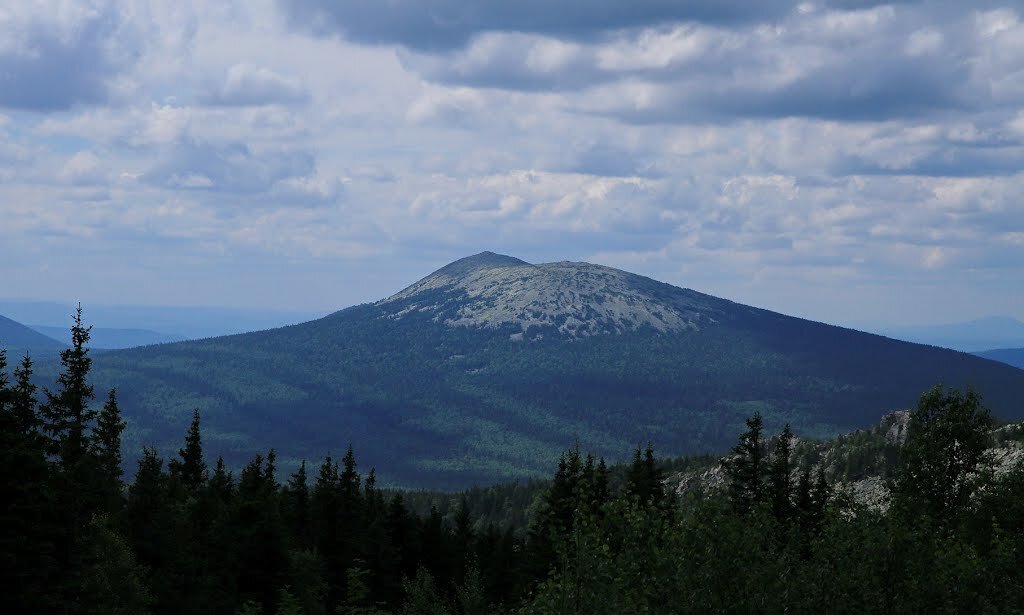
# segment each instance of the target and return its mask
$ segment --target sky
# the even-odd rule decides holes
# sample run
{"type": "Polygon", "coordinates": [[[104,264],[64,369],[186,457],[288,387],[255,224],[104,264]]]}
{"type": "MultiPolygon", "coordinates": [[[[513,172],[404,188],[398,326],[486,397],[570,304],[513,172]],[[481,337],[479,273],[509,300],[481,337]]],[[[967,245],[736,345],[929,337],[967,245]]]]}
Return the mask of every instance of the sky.
{"type": "Polygon", "coordinates": [[[186,305],[327,311],[388,296],[452,260],[488,249],[533,262],[580,260],[608,265],[748,304],[833,323],[934,324],[998,314],[1024,318],[1024,3],[1008,2],[833,0],[801,3],[778,0],[245,0],[29,0],[0,6],[0,297],[106,304],[186,305]]]}

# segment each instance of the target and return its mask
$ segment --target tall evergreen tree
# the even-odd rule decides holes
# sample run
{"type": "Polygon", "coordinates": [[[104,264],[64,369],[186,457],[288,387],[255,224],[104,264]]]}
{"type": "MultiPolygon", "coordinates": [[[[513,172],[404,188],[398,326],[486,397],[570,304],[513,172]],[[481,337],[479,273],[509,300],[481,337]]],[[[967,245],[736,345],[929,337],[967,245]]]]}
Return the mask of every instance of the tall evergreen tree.
{"type": "Polygon", "coordinates": [[[638,503],[642,506],[659,506],[666,501],[664,482],[664,474],[655,461],[653,445],[649,442],[642,455],[639,445],[635,450],[633,462],[627,472],[625,493],[636,498],[638,503]]]}
{"type": "Polygon", "coordinates": [[[290,537],[291,537],[291,549],[308,549],[312,547],[310,525],[310,495],[306,467],[306,461],[302,460],[300,466],[296,472],[292,474],[285,486],[283,491],[282,514],[290,537]]]}
{"type": "Polygon", "coordinates": [[[0,575],[4,589],[4,607],[13,612],[44,612],[59,609],[60,597],[55,591],[58,571],[54,561],[54,539],[62,533],[49,482],[49,470],[42,440],[37,429],[39,423],[35,397],[35,386],[31,384],[32,362],[27,355],[15,372],[13,387],[8,378],[6,352],[0,348],[0,495],[0,575]]]}
{"type": "Polygon", "coordinates": [[[86,562],[82,559],[84,551],[79,543],[85,529],[93,514],[103,508],[105,498],[95,486],[100,483],[96,459],[92,454],[91,433],[97,412],[90,405],[95,392],[89,380],[91,365],[88,346],[91,328],[82,323],[82,308],[78,306],[71,331],[72,346],[60,353],[61,371],[58,376],[56,392],[45,389],[46,402],[40,408],[46,450],[54,461],[54,472],[51,479],[57,523],[54,529],[55,561],[63,573],[55,589],[65,610],[80,601],[86,562]]]}
{"type": "Polygon", "coordinates": [[[722,463],[727,476],[729,497],[736,509],[741,513],[749,511],[754,505],[764,501],[764,444],[762,438],[763,422],[760,412],[755,412],[746,422],[747,430],[740,435],[738,443],[732,450],[731,456],[722,463]]]}
{"type": "Polygon", "coordinates": [[[121,444],[121,436],[126,426],[119,409],[115,389],[111,389],[108,394],[108,398],[98,416],[94,436],[91,443],[98,470],[97,487],[101,493],[108,513],[115,514],[121,509],[123,485],[122,478],[123,474],[121,444]]]}
{"type": "Polygon", "coordinates": [[[10,390],[10,402],[11,411],[17,424],[22,432],[39,446],[43,444],[40,431],[42,424],[36,396],[37,386],[32,382],[33,368],[33,362],[30,356],[25,355],[20,364],[14,371],[15,380],[14,385],[10,390]]]}
{"type": "Polygon", "coordinates": [[[129,489],[125,513],[126,537],[139,564],[145,566],[155,605],[176,605],[180,601],[181,581],[178,566],[181,559],[181,551],[185,546],[176,531],[176,518],[177,508],[171,498],[168,486],[168,477],[163,468],[164,463],[154,448],[146,447],[139,461],[135,478],[129,489]]]}
{"type": "Polygon", "coordinates": [[[193,412],[193,417],[185,439],[185,446],[178,451],[179,459],[172,459],[167,466],[171,475],[179,479],[184,486],[193,493],[199,490],[207,478],[207,467],[203,455],[200,421],[200,413],[197,407],[193,412]]]}
{"type": "Polygon", "coordinates": [[[243,469],[239,481],[232,523],[234,530],[235,561],[242,563],[238,571],[239,601],[253,600],[262,605],[265,611],[269,611],[275,602],[277,591],[286,579],[287,559],[286,542],[278,504],[277,484],[273,476],[274,455],[272,450],[265,458],[259,454],[243,469]]]}
{"type": "Polygon", "coordinates": [[[791,520],[793,505],[792,501],[793,487],[791,475],[792,469],[791,459],[793,434],[788,422],[776,441],[768,470],[768,481],[769,497],[773,515],[781,523],[785,524],[791,520]]]}
{"type": "MultiPolygon", "coordinates": [[[[352,446],[350,445],[342,461],[342,469],[338,481],[339,494],[337,523],[338,553],[341,570],[346,570],[354,566],[361,553],[365,552],[365,526],[362,522],[364,510],[361,488],[362,479],[357,470],[357,465],[352,446]]],[[[347,582],[347,573],[337,579],[342,586],[347,582]]]]}
{"type": "Polygon", "coordinates": [[[41,409],[45,430],[49,438],[49,452],[56,457],[63,472],[72,475],[86,456],[88,449],[88,430],[97,413],[89,407],[94,395],[93,387],[88,380],[92,360],[89,356],[88,344],[92,327],[83,325],[81,305],[76,310],[72,332],[72,346],[60,353],[62,369],[57,381],[59,389],[55,392],[45,390],[47,401],[41,409]]]}

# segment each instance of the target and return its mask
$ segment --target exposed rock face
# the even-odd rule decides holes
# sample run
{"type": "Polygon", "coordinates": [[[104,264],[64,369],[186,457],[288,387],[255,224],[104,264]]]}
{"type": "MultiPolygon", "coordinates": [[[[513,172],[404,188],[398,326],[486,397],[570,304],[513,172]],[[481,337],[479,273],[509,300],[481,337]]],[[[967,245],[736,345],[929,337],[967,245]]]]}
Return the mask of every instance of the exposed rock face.
{"type": "Polygon", "coordinates": [[[377,304],[393,310],[391,317],[401,318],[412,312],[426,312],[449,325],[488,328],[514,327],[518,332],[512,334],[514,339],[539,337],[547,333],[570,337],[581,337],[646,329],[662,332],[696,330],[714,324],[722,300],[608,267],[576,262],[562,262],[534,265],[511,257],[485,252],[453,263],[377,304]]]}
{"type": "MultiPolygon", "coordinates": [[[[893,453],[905,444],[911,414],[908,409],[889,413],[874,427],[826,441],[812,441],[795,438],[791,445],[794,468],[806,463],[814,473],[820,466],[838,490],[846,493],[856,501],[874,508],[885,509],[889,504],[889,491],[885,475],[895,470],[893,453]],[[858,459],[857,467],[851,471],[850,459],[858,459]]],[[[1003,475],[1024,461],[1024,441],[1019,437],[1024,430],[1024,423],[1014,423],[993,430],[995,445],[987,451],[996,477],[1003,475]]],[[[727,477],[721,463],[674,474],[666,479],[666,485],[678,494],[719,492],[727,488],[727,477]]],[[[794,469],[792,477],[795,482],[798,478],[799,470],[794,469]]],[[[771,439],[767,448],[772,449],[771,439]]]]}
{"type": "Polygon", "coordinates": [[[909,410],[895,411],[883,418],[882,427],[888,426],[885,436],[886,441],[892,443],[901,445],[905,443],[907,435],[911,414],[909,410]]]}

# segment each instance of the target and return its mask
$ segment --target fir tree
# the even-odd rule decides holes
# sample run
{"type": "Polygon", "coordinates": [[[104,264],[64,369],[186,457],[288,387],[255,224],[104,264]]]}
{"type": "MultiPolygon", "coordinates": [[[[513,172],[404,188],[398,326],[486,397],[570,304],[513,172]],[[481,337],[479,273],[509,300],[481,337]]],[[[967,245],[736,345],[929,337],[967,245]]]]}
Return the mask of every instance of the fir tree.
{"type": "Polygon", "coordinates": [[[42,425],[41,419],[38,413],[38,402],[36,396],[37,387],[31,380],[33,372],[33,362],[30,356],[25,355],[18,368],[14,371],[15,381],[14,386],[10,391],[10,403],[11,411],[19,428],[27,437],[36,442],[37,446],[42,446],[40,430],[42,425]]]}
{"type": "Polygon", "coordinates": [[[737,511],[744,513],[748,511],[756,504],[764,501],[764,445],[762,439],[763,422],[759,412],[755,412],[753,416],[746,420],[747,431],[740,435],[737,445],[732,449],[732,455],[722,463],[727,476],[729,497],[737,511]]]}
{"type": "Polygon", "coordinates": [[[55,556],[56,564],[63,572],[55,590],[64,606],[79,603],[86,565],[80,538],[92,515],[104,506],[105,496],[96,487],[100,482],[95,458],[92,454],[91,432],[97,412],[89,406],[95,392],[88,380],[91,364],[88,347],[91,328],[83,325],[81,305],[76,311],[72,328],[72,346],[60,353],[61,371],[57,379],[57,392],[45,390],[46,403],[40,407],[45,448],[55,463],[51,484],[53,488],[55,512],[58,521],[54,529],[55,556]]]}
{"type": "Polygon", "coordinates": [[[55,567],[52,561],[54,536],[62,532],[52,515],[55,511],[49,498],[48,466],[42,444],[35,430],[34,400],[27,404],[31,391],[24,397],[27,376],[16,376],[17,384],[10,386],[7,371],[6,352],[0,348],[0,491],[3,495],[0,504],[0,576],[4,590],[3,604],[10,612],[44,612],[57,608],[60,602],[51,583],[55,567]]]}
{"type": "Polygon", "coordinates": [[[185,446],[179,449],[178,454],[180,460],[174,458],[169,462],[168,467],[171,475],[179,479],[185,487],[193,493],[199,490],[207,478],[207,467],[203,456],[199,408],[193,410],[193,417],[185,439],[185,446]]]}
{"type": "Polygon", "coordinates": [[[273,451],[266,458],[257,454],[242,471],[239,481],[233,517],[235,560],[244,564],[239,568],[238,587],[240,600],[253,600],[263,605],[265,611],[271,609],[276,600],[276,592],[284,579],[287,566],[287,555],[283,524],[281,522],[276,484],[273,478],[273,451]]]}
{"type": "Polygon", "coordinates": [[[85,327],[82,322],[82,310],[80,304],[76,311],[72,330],[72,346],[59,354],[63,369],[58,378],[58,392],[44,391],[48,402],[41,408],[45,430],[49,438],[49,453],[56,456],[62,470],[70,476],[76,473],[88,450],[88,429],[96,414],[89,406],[95,392],[88,380],[92,360],[89,356],[88,344],[92,327],[85,327]]]}
{"type": "Polygon", "coordinates": [[[791,475],[792,467],[791,459],[793,434],[788,422],[776,441],[768,470],[768,479],[769,497],[773,515],[781,523],[785,524],[789,522],[792,516],[792,496],[793,488],[791,475]]]}
{"type": "Polygon", "coordinates": [[[639,445],[635,450],[633,462],[627,472],[625,492],[636,499],[640,506],[659,506],[665,501],[666,495],[663,482],[664,476],[662,471],[655,461],[653,445],[649,442],[641,457],[639,445]]]}
{"type": "Polygon", "coordinates": [[[139,461],[135,479],[129,489],[125,513],[126,536],[139,563],[147,569],[148,582],[156,605],[177,604],[181,598],[177,566],[181,559],[180,553],[184,546],[176,531],[176,508],[173,504],[168,487],[168,478],[163,469],[163,462],[154,448],[146,447],[139,461]]]}
{"type": "Polygon", "coordinates": [[[308,483],[306,467],[306,461],[302,460],[299,468],[289,479],[283,490],[283,504],[282,511],[289,534],[292,538],[292,549],[307,549],[312,547],[310,531],[310,493],[308,483]]]}
{"type": "Polygon", "coordinates": [[[126,425],[122,418],[117,402],[116,391],[112,388],[108,394],[108,398],[98,416],[92,444],[93,454],[96,459],[98,472],[97,483],[106,503],[107,513],[116,514],[121,507],[123,484],[122,479],[123,475],[121,445],[121,436],[126,425]]]}

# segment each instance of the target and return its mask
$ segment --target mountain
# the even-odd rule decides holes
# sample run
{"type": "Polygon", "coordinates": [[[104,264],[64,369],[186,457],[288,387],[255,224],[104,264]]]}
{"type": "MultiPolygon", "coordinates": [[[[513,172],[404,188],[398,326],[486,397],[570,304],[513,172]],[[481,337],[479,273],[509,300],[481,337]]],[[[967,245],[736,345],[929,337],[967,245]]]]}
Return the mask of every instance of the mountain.
{"type": "Polygon", "coordinates": [[[926,326],[894,327],[878,330],[880,334],[907,341],[949,348],[966,352],[978,352],[994,348],[1007,348],[1024,346],[1024,322],[1005,316],[994,316],[960,323],[926,326]]]}
{"type": "MultiPolygon", "coordinates": [[[[90,334],[90,346],[97,349],[120,349],[182,341],[186,340],[185,336],[166,334],[146,329],[129,329],[98,327],[93,327],[90,334]]],[[[64,327],[37,325],[31,325],[31,328],[40,333],[56,339],[70,336],[69,327],[64,327]]]]}
{"type": "Polygon", "coordinates": [[[1002,362],[1019,368],[1024,370],[1024,348],[1003,348],[984,351],[975,353],[977,355],[989,359],[1002,362]]]}
{"type": "Polygon", "coordinates": [[[913,405],[922,392],[941,380],[952,387],[973,383],[997,415],[1010,419],[1023,416],[1024,371],[967,354],[913,344],[769,312],[603,266],[565,262],[536,265],[487,252],[453,263],[378,303],[352,307],[314,321],[267,331],[96,354],[94,374],[98,392],[116,384],[129,425],[125,448],[130,454],[149,443],[170,454],[178,449],[193,408],[202,409],[206,450],[239,467],[257,452],[276,446],[280,468],[294,467],[300,457],[316,461],[329,452],[337,458],[351,442],[365,467],[375,466],[384,484],[454,489],[511,478],[546,475],[560,452],[574,442],[615,459],[635,446],[652,440],[661,455],[726,451],[752,411],[763,412],[767,429],[777,430],[787,420],[804,436],[823,437],[875,423],[883,414],[913,405]]]}
{"type": "Polygon", "coordinates": [[[4,316],[0,316],[0,348],[6,348],[8,355],[8,362],[12,364],[19,360],[21,354],[28,353],[34,356],[42,354],[51,355],[60,351],[66,346],[56,339],[49,337],[4,316]]]}

